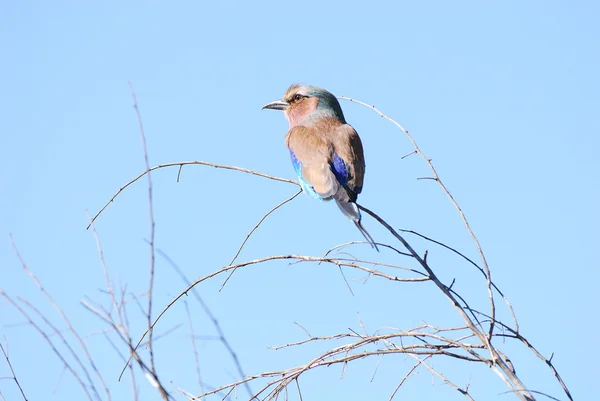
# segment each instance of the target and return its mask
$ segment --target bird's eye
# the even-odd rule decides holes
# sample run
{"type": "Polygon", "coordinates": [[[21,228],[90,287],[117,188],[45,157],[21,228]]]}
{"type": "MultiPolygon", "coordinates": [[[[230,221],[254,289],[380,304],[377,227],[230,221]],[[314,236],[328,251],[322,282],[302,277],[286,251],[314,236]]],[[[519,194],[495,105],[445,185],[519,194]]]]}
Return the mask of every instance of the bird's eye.
{"type": "Polygon", "coordinates": [[[296,101],[300,101],[303,97],[302,95],[298,94],[297,93],[294,97],[295,102],[296,101]]]}

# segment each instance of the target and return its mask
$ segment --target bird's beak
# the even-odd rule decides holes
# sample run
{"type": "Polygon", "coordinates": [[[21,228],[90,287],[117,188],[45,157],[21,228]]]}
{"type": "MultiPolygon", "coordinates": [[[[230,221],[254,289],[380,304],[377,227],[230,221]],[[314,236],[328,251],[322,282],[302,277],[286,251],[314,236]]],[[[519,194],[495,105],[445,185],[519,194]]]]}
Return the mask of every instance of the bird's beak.
{"type": "Polygon", "coordinates": [[[282,100],[278,100],[271,102],[263,106],[262,109],[264,109],[285,110],[289,106],[288,103],[282,100]]]}

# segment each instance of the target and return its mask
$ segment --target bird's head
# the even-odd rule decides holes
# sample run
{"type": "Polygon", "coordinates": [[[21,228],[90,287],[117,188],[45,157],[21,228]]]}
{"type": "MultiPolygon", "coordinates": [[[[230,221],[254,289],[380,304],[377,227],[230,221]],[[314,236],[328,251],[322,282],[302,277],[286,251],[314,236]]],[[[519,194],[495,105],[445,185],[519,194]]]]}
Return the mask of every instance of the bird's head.
{"type": "Polygon", "coordinates": [[[345,121],[341,107],[335,96],[327,90],[313,86],[295,84],[289,87],[282,99],[271,102],[262,107],[265,109],[283,110],[285,115],[289,122],[290,128],[299,124],[306,119],[311,119],[327,117],[336,117],[340,122],[345,123],[345,121]]]}

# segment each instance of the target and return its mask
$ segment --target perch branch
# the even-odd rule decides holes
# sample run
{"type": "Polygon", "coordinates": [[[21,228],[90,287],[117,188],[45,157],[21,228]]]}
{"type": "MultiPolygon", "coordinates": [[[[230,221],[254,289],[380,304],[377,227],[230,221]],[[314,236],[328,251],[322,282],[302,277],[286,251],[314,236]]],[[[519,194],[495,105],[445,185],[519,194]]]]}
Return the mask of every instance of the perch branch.
{"type": "Polygon", "coordinates": [[[430,159],[423,153],[410,133],[400,124],[379,110],[374,106],[352,98],[344,96],[339,96],[339,98],[356,103],[371,109],[385,119],[390,122],[402,131],[410,141],[413,146],[416,153],[418,153],[427,164],[433,174],[433,180],[437,181],[443,191],[457,210],[469,234],[474,242],[480,257],[486,273],[491,312],[492,319],[490,323],[488,334],[488,341],[490,340],[493,332],[495,319],[495,307],[491,283],[491,273],[486,259],[478,239],[471,228],[469,223],[464,213],[456,201],[439,176],[435,168],[430,159]]]}
{"type": "Polygon", "coordinates": [[[149,173],[155,170],[170,167],[188,165],[200,165],[212,167],[219,169],[223,169],[236,171],[269,179],[281,182],[292,184],[299,186],[297,182],[292,180],[278,177],[262,173],[252,170],[235,166],[217,164],[203,161],[184,161],[180,162],[175,162],[162,164],[154,166],[143,172],[128,182],[119,189],[92,218],[91,223],[87,226],[88,230],[90,226],[109,205],[111,203],[128,187],[149,173]]]}
{"type": "Polygon", "coordinates": [[[381,224],[395,237],[400,241],[426,271],[429,277],[451,302],[455,309],[461,316],[469,328],[487,348],[490,354],[493,359],[493,363],[499,366],[504,376],[500,372],[496,372],[507,383],[516,396],[520,398],[524,401],[530,401],[535,399],[527,390],[521,381],[500,356],[491,343],[490,338],[475,326],[473,322],[450,289],[439,280],[437,276],[429,266],[401,235],[396,232],[391,226],[377,215],[365,207],[358,205],[359,209],[367,213],[381,224]]]}

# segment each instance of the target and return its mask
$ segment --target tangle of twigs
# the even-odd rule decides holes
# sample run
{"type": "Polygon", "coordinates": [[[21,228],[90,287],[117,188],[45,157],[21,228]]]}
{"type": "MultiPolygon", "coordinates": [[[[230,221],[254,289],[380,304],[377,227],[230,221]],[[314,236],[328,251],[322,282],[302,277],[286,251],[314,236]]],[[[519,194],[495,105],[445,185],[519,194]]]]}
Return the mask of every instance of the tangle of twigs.
{"type": "MultiPolygon", "coordinates": [[[[207,386],[201,379],[197,353],[194,349],[200,394],[195,395],[176,386],[177,391],[194,400],[217,394],[225,400],[240,386],[245,386],[250,400],[275,400],[287,391],[290,384],[295,383],[301,400],[299,379],[303,374],[317,368],[339,364],[345,366],[354,361],[372,357],[382,358],[394,355],[407,355],[415,360],[389,396],[391,401],[405,382],[418,370],[424,368],[469,400],[473,400],[469,384],[461,386],[451,381],[430,363],[436,358],[448,358],[488,366],[505,383],[512,394],[524,401],[535,400],[534,394],[546,394],[528,389],[521,380],[510,360],[496,345],[496,338],[511,339],[522,343],[548,366],[569,400],[573,400],[571,394],[552,362],[552,358],[545,358],[520,332],[515,312],[501,290],[492,280],[491,272],[481,246],[464,213],[440,177],[431,161],[421,150],[414,139],[404,127],[374,107],[352,98],[340,96],[340,98],[368,107],[400,129],[410,141],[414,149],[403,158],[417,153],[430,168],[432,176],[422,178],[437,182],[459,214],[481,260],[481,266],[463,253],[441,242],[412,230],[397,230],[377,214],[362,205],[358,207],[388,230],[399,244],[377,244],[393,253],[402,263],[384,263],[373,260],[364,260],[351,257],[333,257],[333,253],[360,243],[356,242],[334,246],[321,257],[305,255],[270,255],[257,259],[239,262],[238,258],[250,238],[263,222],[277,210],[297,197],[301,190],[270,209],[247,234],[229,264],[192,282],[172,263],[186,284],[186,288],[169,302],[156,317],[152,318],[152,298],[155,256],[151,171],[178,166],[177,181],[184,165],[199,165],[236,171],[298,186],[294,181],[235,166],[224,165],[202,161],[187,161],[162,164],[152,167],[148,164],[148,153],[139,110],[132,88],[132,96],[141,135],[146,169],[119,189],[91,219],[88,228],[92,227],[97,243],[111,305],[108,310],[83,300],[84,306],[107,324],[130,351],[121,375],[129,368],[133,373],[131,361],[135,361],[164,399],[168,400],[173,398],[160,381],[154,366],[152,344],[159,336],[153,336],[153,331],[163,315],[179,300],[190,292],[194,293],[204,309],[204,303],[195,292],[195,287],[203,282],[228,273],[223,286],[235,270],[265,263],[284,260],[303,263],[316,263],[365,272],[368,276],[400,283],[432,283],[448,300],[462,321],[460,326],[441,328],[428,323],[407,330],[386,328],[370,334],[362,327],[363,335],[354,331],[313,337],[305,330],[308,338],[273,347],[277,349],[303,346],[308,343],[347,341],[311,358],[307,362],[291,368],[246,376],[242,369],[236,354],[226,340],[215,317],[211,318],[238,369],[239,380],[217,387],[207,386]],[[148,179],[149,216],[151,227],[149,244],[151,253],[150,284],[146,314],[147,328],[136,344],[131,339],[125,305],[125,289],[118,298],[109,279],[98,238],[93,223],[118,196],[121,192],[146,175],[148,179]],[[429,251],[420,253],[403,237],[406,233],[452,252],[477,269],[483,275],[488,294],[489,312],[485,313],[472,308],[453,286],[454,282],[447,284],[441,280],[428,260],[429,251]],[[512,326],[497,319],[495,293],[503,298],[513,318],[512,326]],[[147,337],[146,346],[150,349],[149,362],[145,362],[137,350],[147,337]],[[261,383],[259,391],[252,391],[248,385],[253,382],[261,383]],[[418,267],[409,267],[403,262],[416,263],[418,267]]],[[[65,366],[78,381],[89,399],[100,399],[89,374],[81,365],[86,381],[59,355],[65,366]]],[[[52,344],[48,336],[32,319],[26,311],[1,289],[1,294],[52,344]]],[[[192,323],[189,319],[190,337],[195,348],[192,323]]],[[[133,302],[139,302],[137,297],[132,297],[133,302]]],[[[105,387],[107,399],[111,396],[105,387]]],[[[36,281],[44,294],[43,287],[36,281]]],[[[137,398],[134,383],[134,397],[137,398]]]]}

